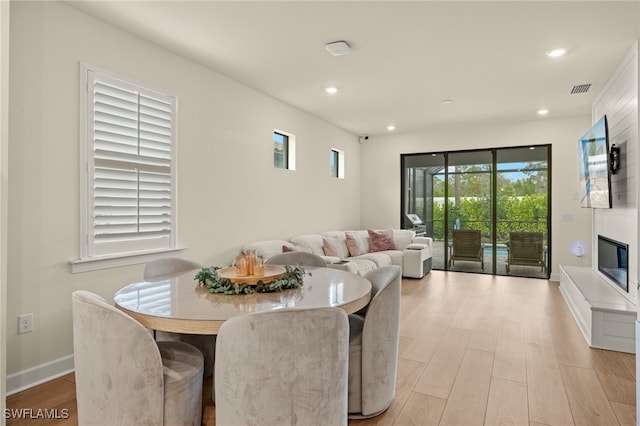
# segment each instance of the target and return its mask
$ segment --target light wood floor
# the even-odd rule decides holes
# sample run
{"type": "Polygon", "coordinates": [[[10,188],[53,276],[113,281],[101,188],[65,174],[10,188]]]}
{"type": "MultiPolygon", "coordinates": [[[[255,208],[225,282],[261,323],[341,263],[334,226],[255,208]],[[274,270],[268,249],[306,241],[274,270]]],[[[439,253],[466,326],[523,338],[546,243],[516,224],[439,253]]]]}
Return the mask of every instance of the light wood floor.
{"type": "MultiPolygon", "coordinates": [[[[560,294],[557,283],[542,280],[435,271],[421,280],[403,279],[400,348],[396,396],[389,410],[376,418],[362,421],[350,421],[349,425],[530,425],[635,425],[635,355],[588,348],[560,294]]],[[[9,419],[7,425],[40,424],[64,425],[77,423],[73,374],[8,397],[8,408],[67,408],[71,415],[68,420],[23,422],[9,419]]],[[[215,425],[215,408],[210,402],[204,405],[203,424],[215,425]]],[[[211,379],[205,382],[204,401],[210,401],[211,379]]]]}

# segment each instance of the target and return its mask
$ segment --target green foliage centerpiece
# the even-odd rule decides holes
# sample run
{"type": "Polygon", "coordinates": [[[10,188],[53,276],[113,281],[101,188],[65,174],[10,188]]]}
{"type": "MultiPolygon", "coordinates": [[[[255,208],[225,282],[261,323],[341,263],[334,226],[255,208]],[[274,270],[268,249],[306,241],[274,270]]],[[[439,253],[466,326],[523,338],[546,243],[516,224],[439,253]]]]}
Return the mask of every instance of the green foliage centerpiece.
{"type": "Polygon", "coordinates": [[[233,283],[227,278],[220,276],[218,272],[221,268],[215,266],[204,268],[196,274],[195,279],[212,293],[235,294],[243,294],[262,293],[277,292],[302,287],[305,271],[303,267],[298,265],[294,266],[285,265],[285,274],[281,278],[271,281],[264,282],[261,280],[254,284],[238,283],[233,283]]]}

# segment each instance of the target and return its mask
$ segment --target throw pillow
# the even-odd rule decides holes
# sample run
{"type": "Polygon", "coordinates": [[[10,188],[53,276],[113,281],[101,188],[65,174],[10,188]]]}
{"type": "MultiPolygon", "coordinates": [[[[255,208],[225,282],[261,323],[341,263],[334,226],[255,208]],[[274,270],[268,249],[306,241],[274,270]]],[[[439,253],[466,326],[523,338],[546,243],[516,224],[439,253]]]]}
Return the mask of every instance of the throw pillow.
{"type": "Polygon", "coordinates": [[[312,253],[312,252],[311,248],[303,245],[283,245],[282,247],[282,251],[283,253],[288,252],[301,252],[312,253]]]}
{"type": "Polygon", "coordinates": [[[390,229],[379,231],[369,229],[368,232],[370,239],[370,252],[374,252],[390,250],[397,250],[396,246],[394,234],[392,229],[390,229]]]}
{"type": "Polygon", "coordinates": [[[341,260],[345,259],[340,246],[340,242],[337,237],[323,237],[323,247],[325,255],[328,256],[338,257],[341,260]]]}
{"type": "Polygon", "coordinates": [[[350,256],[358,256],[366,253],[365,249],[364,244],[361,238],[357,233],[353,232],[345,232],[346,242],[347,247],[349,251],[350,256]]]}

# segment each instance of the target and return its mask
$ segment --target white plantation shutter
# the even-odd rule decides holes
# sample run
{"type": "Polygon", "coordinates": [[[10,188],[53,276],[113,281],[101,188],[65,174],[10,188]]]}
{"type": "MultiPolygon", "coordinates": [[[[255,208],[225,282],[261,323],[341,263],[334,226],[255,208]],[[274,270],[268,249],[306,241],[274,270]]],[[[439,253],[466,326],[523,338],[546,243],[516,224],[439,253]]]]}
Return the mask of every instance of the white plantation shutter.
{"type": "Polygon", "coordinates": [[[175,97],[165,94],[89,69],[87,76],[87,158],[88,169],[87,178],[86,256],[90,257],[169,248],[174,247],[175,235],[175,172],[174,168],[175,128],[175,97]]]}

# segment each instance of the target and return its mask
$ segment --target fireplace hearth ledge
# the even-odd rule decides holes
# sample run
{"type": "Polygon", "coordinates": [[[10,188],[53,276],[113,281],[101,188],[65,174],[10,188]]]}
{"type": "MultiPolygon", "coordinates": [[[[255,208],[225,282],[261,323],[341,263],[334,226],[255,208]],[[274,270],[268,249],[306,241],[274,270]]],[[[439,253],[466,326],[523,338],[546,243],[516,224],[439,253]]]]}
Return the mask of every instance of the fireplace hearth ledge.
{"type": "Polygon", "coordinates": [[[590,268],[561,265],[560,291],[564,299],[579,327],[587,343],[590,347],[617,351],[635,354],[635,324],[637,313],[637,307],[590,268]]]}

